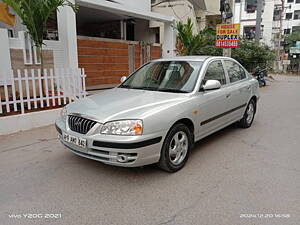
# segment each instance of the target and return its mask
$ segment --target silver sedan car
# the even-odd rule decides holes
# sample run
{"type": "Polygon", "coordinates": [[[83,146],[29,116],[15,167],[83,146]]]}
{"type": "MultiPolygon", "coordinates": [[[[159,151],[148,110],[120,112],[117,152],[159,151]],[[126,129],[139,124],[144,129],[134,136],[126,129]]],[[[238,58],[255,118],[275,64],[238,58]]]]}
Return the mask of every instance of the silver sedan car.
{"type": "Polygon", "coordinates": [[[259,84],[238,62],[231,58],[223,57],[193,56],[195,57],[178,57],[167,59],[160,59],[149,62],[128,77],[122,77],[122,83],[117,87],[74,102],[68,105],[62,110],[61,117],[57,119],[56,126],[60,141],[70,150],[77,155],[112,165],[128,167],[133,167],[156,163],[163,169],[170,172],[175,172],[182,168],[187,161],[194,143],[207,136],[231,124],[237,122],[243,129],[251,126],[256,112],[256,108],[259,97],[259,84]]]}

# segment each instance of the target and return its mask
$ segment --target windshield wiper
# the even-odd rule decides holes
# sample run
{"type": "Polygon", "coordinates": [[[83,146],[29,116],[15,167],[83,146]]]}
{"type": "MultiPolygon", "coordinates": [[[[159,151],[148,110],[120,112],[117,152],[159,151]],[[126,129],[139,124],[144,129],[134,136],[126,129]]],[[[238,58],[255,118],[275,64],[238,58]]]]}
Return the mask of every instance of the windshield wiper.
{"type": "Polygon", "coordinates": [[[151,87],[141,86],[143,87],[132,87],[132,89],[137,89],[144,90],[157,91],[157,88],[151,87]]]}
{"type": "Polygon", "coordinates": [[[125,85],[123,84],[118,87],[120,88],[130,88],[128,89],[133,88],[129,85],[125,85]]]}
{"type": "Polygon", "coordinates": [[[163,88],[157,89],[159,91],[166,92],[181,93],[188,93],[190,92],[178,89],[163,88]]]}
{"type": "Polygon", "coordinates": [[[141,86],[143,87],[136,87],[128,85],[120,85],[119,88],[123,88],[134,89],[144,90],[157,91],[157,88],[151,87],[141,86]]]}
{"type": "Polygon", "coordinates": [[[122,86],[118,86],[122,88],[137,89],[142,90],[157,91],[165,92],[180,93],[190,93],[187,91],[182,90],[178,89],[164,88],[159,88],[159,89],[155,87],[149,87],[145,86],[139,87],[134,87],[127,85],[120,85],[122,86]]]}

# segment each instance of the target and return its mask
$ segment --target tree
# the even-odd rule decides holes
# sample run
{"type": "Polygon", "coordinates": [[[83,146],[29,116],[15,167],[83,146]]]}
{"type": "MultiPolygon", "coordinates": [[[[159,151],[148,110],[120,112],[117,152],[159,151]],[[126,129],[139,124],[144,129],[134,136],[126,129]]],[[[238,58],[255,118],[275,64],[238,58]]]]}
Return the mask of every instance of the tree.
{"type": "Polygon", "coordinates": [[[284,41],[284,46],[286,51],[287,51],[291,48],[289,47],[294,47],[296,46],[296,42],[299,41],[300,41],[300,31],[296,32],[294,32],[290,34],[285,36],[284,41]]]}
{"type": "MultiPolygon", "coordinates": [[[[296,32],[294,32],[290,34],[285,36],[284,41],[284,48],[285,52],[289,52],[291,47],[295,47],[297,41],[300,41],[300,31],[296,32]]],[[[300,59],[299,57],[293,58],[295,57],[291,57],[293,56],[289,54],[289,58],[291,61],[290,66],[289,66],[291,71],[299,71],[300,59]]]]}
{"type": "Polygon", "coordinates": [[[41,71],[43,71],[43,55],[42,51],[44,43],[43,42],[43,37],[45,32],[47,28],[47,23],[48,19],[54,16],[59,7],[70,6],[75,12],[78,8],[68,0],[1,0],[13,9],[17,15],[21,18],[22,22],[26,27],[30,36],[34,43],[40,55],[41,63],[41,71]]]}
{"type": "Polygon", "coordinates": [[[178,31],[176,47],[179,55],[206,55],[206,53],[210,53],[212,55],[218,55],[222,54],[220,50],[215,48],[214,49],[215,41],[215,32],[214,30],[209,28],[204,28],[206,29],[202,30],[197,34],[193,34],[193,24],[190,18],[188,18],[187,23],[185,24],[181,23],[183,22],[178,22],[176,25],[175,29],[178,31]]]}
{"type": "Polygon", "coordinates": [[[253,41],[249,40],[247,40],[241,39],[238,47],[233,49],[232,52],[232,58],[233,58],[240,62],[247,70],[252,72],[257,66],[262,67],[270,66],[269,65],[270,63],[274,61],[276,57],[274,51],[270,49],[267,45],[253,41]]]}
{"type": "Polygon", "coordinates": [[[200,48],[201,42],[199,35],[194,35],[193,32],[193,24],[190,18],[189,17],[186,24],[185,24],[181,22],[177,22],[175,29],[178,31],[176,47],[179,55],[195,55],[195,54],[198,50],[200,48]]]}
{"type": "Polygon", "coordinates": [[[216,48],[215,45],[216,35],[216,31],[210,28],[206,28],[202,30],[199,33],[200,36],[202,41],[201,47],[198,49],[197,54],[198,55],[204,55],[217,56],[221,56],[222,54],[222,49],[220,48],[216,48]]]}

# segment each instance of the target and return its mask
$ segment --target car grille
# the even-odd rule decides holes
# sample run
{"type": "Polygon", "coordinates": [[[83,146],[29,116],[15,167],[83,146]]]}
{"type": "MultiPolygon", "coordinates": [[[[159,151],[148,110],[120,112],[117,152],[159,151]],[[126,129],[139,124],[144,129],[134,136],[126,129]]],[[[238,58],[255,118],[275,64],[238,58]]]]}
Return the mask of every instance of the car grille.
{"type": "Polygon", "coordinates": [[[68,122],[69,128],[73,131],[78,133],[85,134],[89,132],[90,130],[97,122],[79,116],[69,115],[68,118],[68,122]]]}

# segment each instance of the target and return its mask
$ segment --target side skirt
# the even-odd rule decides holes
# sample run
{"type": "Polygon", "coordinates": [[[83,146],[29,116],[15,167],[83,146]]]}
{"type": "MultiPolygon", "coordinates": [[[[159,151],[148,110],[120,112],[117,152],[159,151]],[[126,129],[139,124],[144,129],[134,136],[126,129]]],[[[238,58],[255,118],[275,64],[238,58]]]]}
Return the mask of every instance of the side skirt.
{"type": "Polygon", "coordinates": [[[228,122],[221,126],[219,126],[216,128],[206,133],[204,133],[204,134],[197,137],[195,137],[195,142],[196,142],[216,132],[223,129],[228,126],[235,123],[236,122],[237,122],[241,119],[243,118],[240,118],[240,119],[233,121],[228,122]]]}

